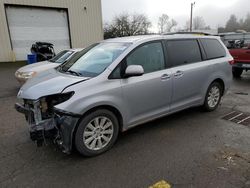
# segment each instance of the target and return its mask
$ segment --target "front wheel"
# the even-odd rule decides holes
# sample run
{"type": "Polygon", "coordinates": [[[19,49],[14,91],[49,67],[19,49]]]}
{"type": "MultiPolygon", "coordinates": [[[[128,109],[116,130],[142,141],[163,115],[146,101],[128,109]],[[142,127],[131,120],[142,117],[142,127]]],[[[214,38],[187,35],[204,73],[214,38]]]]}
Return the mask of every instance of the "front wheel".
{"type": "Polygon", "coordinates": [[[116,117],[113,113],[109,111],[104,109],[100,109],[93,112],[85,116],[80,122],[75,134],[75,146],[79,153],[85,156],[95,156],[100,154],[106,151],[112,147],[118,137],[119,127],[118,121],[116,117]]]}
{"type": "Polygon", "coordinates": [[[222,94],[223,93],[221,84],[217,82],[215,82],[211,84],[208,89],[206,95],[205,100],[203,106],[203,107],[205,110],[206,111],[210,111],[208,112],[216,110],[221,100],[222,94]]]}

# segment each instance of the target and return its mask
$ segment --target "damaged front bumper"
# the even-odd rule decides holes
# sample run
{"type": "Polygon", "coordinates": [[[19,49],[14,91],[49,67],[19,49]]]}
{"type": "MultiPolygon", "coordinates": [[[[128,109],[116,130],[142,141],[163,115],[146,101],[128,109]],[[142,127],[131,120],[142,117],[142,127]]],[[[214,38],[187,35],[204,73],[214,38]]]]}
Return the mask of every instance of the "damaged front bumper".
{"type": "Polygon", "coordinates": [[[30,138],[37,143],[37,146],[42,146],[46,141],[51,140],[61,148],[64,153],[70,153],[72,148],[73,134],[78,121],[80,117],[79,115],[67,112],[54,108],[53,111],[53,115],[47,119],[43,119],[41,113],[39,106],[39,101],[34,101],[32,107],[26,104],[23,105],[18,103],[15,104],[15,109],[19,112],[25,115],[27,121],[29,125],[30,138]]]}

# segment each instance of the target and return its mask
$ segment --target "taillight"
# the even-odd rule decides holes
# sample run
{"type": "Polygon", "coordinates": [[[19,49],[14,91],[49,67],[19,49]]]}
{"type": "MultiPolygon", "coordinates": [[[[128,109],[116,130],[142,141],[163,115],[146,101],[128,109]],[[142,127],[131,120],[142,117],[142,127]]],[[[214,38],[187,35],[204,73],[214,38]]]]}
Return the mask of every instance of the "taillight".
{"type": "Polygon", "coordinates": [[[227,62],[231,65],[232,65],[236,62],[233,60],[232,60],[227,62]]]}

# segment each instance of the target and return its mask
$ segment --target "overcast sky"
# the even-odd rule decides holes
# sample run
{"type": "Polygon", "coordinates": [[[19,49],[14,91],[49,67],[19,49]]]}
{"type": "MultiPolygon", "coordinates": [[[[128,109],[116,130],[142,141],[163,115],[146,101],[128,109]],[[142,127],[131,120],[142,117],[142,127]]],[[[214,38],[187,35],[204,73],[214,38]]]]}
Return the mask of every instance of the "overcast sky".
{"type": "MultiPolygon", "coordinates": [[[[184,27],[185,23],[190,17],[190,4],[195,1],[187,0],[102,0],[102,4],[103,18],[104,22],[111,21],[114,16],[119,14],[123,12],[134,13],[143,13],[147,15],[150,20],[153,24],[152,30],[156,30],[159,16],[163,13],[174,19],[178,22],[178,27],[184,27]]],[[[209,25],[213,28],[217,28],[219,26],[224,26],[226,22],[231,14],[235,14],[239,18],[244,18],[249,11],[250,13],[250,0],[195,0],[196,3],[194,9],[194,16],[202,16],[204,19],[207,25],[209,25]]]]}

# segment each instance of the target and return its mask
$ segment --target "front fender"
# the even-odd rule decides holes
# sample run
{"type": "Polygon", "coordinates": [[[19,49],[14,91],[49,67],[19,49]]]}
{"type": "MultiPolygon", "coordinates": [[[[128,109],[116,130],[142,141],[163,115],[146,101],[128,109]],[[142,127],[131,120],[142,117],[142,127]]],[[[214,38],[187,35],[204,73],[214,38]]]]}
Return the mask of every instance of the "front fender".
{"type": "Polygon", "coordinates": [[[121,114],[123,122],[122,123],[123,127],[122,128],[123,130],[127,128],[127,115],[125,114],[128,114],[122,104],[123,102],[121,98],[110,95],[104,95],[100,96],[95,96],[80,98],[72,102],[67,105],[65,103],[55,106],[55,108],[71,113],[80,115],[82,116],[83,115],[90,110],[101,106],[108,106],[114,108],[121,114]]]}

